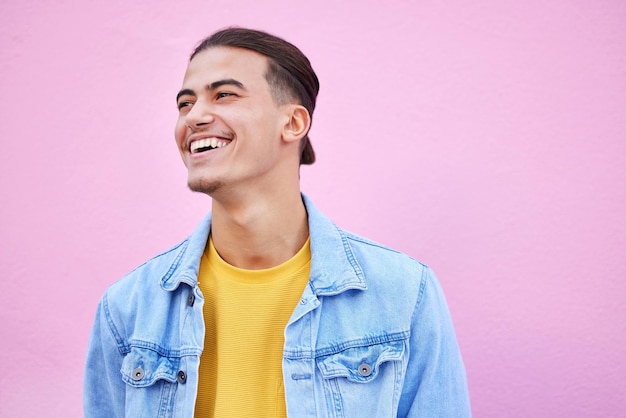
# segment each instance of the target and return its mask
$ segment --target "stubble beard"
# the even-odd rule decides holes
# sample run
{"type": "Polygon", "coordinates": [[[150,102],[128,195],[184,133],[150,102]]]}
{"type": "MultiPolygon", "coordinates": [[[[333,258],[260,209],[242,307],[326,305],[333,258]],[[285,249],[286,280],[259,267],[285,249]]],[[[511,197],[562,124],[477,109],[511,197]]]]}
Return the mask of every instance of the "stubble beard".
{"type": "Polygon", "coordinates": [[[188,179],[188,186],[191,191],[202,193],[206,194],[210,196],[218,190],[223,186],[222,182],[218,180],[195,179],[196,180],[188,179]]]}

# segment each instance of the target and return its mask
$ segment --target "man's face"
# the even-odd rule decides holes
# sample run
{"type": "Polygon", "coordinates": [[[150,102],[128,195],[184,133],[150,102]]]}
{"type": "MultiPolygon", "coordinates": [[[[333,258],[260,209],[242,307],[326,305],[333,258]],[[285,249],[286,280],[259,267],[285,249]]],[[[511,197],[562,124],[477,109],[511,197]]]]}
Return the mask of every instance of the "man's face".
{"type": "Polygon", "coordinates": [[[179,115],[175,130],[175,139],[183,160],[188,170],[188,186],[193,190],[213,195],[220,190],[254,189],[270,183],[279,176],[275,171],[280,159],[281,137],[282,128],[289,119],[284,106],[278,106],[273,99],[265,75],[268,65],[268,58],[255,52],[238,48],[214,47],[198,53],[189,64],[177,100],[179,115]]]}

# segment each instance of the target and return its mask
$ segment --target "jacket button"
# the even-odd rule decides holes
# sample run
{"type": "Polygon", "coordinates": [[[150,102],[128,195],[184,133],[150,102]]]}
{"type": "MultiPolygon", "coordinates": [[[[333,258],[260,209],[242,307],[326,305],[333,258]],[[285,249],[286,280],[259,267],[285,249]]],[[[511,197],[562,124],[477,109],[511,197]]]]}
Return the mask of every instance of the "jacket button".
{"type": "Polygon", "coordinates": [[[187,383],[186,382],[187,377],[185,372],[181,370],[180,370],[177,375],[177,381],[181,384],[187,383]]]}
{"type": "Polygon", "coordinates": [[[370,376],[372,373],[372,367],[365,363],[363,363],[358,367],[358,371],[361,376],[366,377],[370,376]]]}
{"type": "Polygon", "coordinates": [[[131,377],[134,381],[138,381],[142,379],[143,378],[145,374],[143,369],[141,368],[143,367],[136,367],[132,372],[131,377]]]}
{"type": "Polygon", "coordinates": [[[195,300],[195,296],[192,294],[191,293],[188,297],[187,302],[188,306],[193,307],[195,300]]]}

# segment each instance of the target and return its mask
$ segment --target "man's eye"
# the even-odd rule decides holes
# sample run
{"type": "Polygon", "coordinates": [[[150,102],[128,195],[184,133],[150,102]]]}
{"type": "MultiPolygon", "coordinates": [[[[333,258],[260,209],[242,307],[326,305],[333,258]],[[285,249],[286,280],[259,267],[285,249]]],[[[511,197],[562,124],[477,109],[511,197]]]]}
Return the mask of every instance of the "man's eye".
{"type": "Polygon", "coordinates": [[[217,92],[216,98],[219,99],[231,96],[235,96],[235,94],[234,93],[226,92],[219,92],[218,94],[217,92]]]}
{"type": "Polygon", "coordinates": [[[183,102],[179,102],[177,106],[179,110],[181,110],[186,107],[188,107],[192,105],[192,102],[188,101],[181,101],[183,102]]]}

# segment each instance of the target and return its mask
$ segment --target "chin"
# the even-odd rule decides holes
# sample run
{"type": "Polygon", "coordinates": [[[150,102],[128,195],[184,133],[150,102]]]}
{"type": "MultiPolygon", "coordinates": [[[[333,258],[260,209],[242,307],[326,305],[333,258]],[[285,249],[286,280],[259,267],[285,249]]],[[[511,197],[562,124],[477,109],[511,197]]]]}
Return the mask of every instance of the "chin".
{"type": "Polygon", "coordinates": [[[203,193],[209,195],[211,195],[221,188],[223,185],[223,183],[217,180],[210,180],[200,178],[202,179],[188,179],[188,185],[189,189],[195,192],[203,193]]]}

